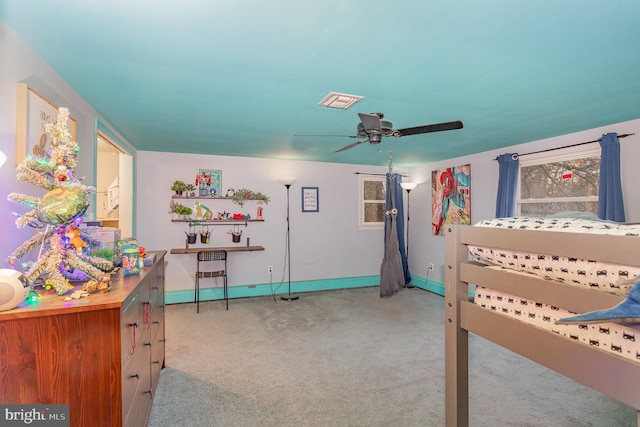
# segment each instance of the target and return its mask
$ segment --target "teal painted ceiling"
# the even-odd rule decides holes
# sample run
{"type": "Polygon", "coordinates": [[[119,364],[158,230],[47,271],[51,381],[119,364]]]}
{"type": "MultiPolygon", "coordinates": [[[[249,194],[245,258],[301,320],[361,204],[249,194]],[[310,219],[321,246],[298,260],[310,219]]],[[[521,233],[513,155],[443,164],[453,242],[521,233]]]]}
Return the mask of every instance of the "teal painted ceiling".
{"type": "Polygon", "coordinates": [[[390,150],[396,165],[408,167],[640,118],[640,2],[636,0],[483,0],[404,0],[392,1],[363,0],[283,1],[215,0],[0,0],[0,18],[136,149],[376,165],[385,165],[390,150]],[[383,112],[397,129],[461,119],[465,126],[461,130],[383,139],[380,145],[361,144],[340,154],[334,151],[355,141],[345,137],[302,137],[298,134],[355,135],[359,112],[383,112]],[[330,91],[364,96],[363,100],[346,111],[316,105],[330,91]]]}

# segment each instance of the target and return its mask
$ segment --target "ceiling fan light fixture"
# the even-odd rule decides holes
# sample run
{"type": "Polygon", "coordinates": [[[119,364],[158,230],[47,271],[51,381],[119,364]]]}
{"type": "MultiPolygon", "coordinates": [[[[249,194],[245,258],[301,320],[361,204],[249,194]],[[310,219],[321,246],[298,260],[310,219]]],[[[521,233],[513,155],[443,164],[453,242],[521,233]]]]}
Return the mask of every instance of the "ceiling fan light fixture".
{"type": "Polygon", "coordinates": [[[334,108],[346,110],[364,98],[362,96],[346,94],[334,92],[331,92],[321,100],[317,105],[324,106],[330,108],[334,108]]]}
{"type": "MultiPolygon", "coordinates": [[[[378,132],[384,136],[388,136],[392,135],[393,131],[393,123],[387,120],[380,120],[381,130],[382,131],[378,132]]],[[[377,132],[373,132],[370,130],[365,129],[365,127],[362,123],[358,123],[356,131],[358,135],[363,136],[367,136],[374,133],[379,133],[377,132]]]]}

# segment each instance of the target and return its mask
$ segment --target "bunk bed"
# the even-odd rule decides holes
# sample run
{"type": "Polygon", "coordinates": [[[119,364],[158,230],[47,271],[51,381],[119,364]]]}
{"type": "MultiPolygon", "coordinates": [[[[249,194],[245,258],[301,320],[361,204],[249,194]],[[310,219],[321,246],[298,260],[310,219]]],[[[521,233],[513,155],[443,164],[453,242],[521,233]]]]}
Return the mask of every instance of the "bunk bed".
{"type": "MultiPolygon", "coordinates": [[[[547,231],[542,227],[524,230],[517,226],[502,227],[447,225],[445,235],[445,336],[446,426],[467,426],[469,422],[469,356],[468,333],[471,332],[616,399],[638,411],[638,426],[640,426],[640,324],[559,325],[555,321],[568,315],[608,309],[622,302],[634,277],[640,269],[640,239],[635,231],[616,235],[565,231],[561,232],[547,231]],[[503,255],[507,253],[520,260],[524,254],[540,254],[557,262],[578,260],[590,263],[598,262],[614,266],[608,270],[621,275],[597,286],[583,269],[577,269],[585,278],[584,283],[556,276],[553,272],[535,267],[538,271],[511,271],[509,266],[477,258],[478,251],[503,255]],[[529,308],[521,310],[509,303],[536,307],[543,311],[537,315],[531,314],[529,308]],[[591,329],[606,334],[606,339],[593,338],[591,329]],[[612,342],[610,336],[624,340],[624,352],[618,341],[612,342]],[[584,333],[580,337],[574,332],[576,327],[584,333]]],[[[607,269],[598,264],[592,276],[607,269]]],[[[560,267],[562,271],[575,269],[560,267]]]]}

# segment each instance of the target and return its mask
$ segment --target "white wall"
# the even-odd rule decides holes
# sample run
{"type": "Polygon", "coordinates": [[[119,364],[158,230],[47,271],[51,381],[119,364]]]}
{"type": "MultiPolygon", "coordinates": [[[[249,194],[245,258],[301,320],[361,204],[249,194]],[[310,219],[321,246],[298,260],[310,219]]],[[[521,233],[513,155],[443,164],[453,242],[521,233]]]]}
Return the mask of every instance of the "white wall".
{"type": "Polygon", "coordinates": [[[431,171],[446,167],[471,164],[471,220],[472,224],[485,219],[494,218],[498,178],[498,164],[494,159],[499,155],[507,152],[526,153],[590,141],[600,138],[604,133],[615,132],[619,134],[634,133],[634,135],[621,139],[621,156],[622,184],[625,201],[626,221],[631,222],[640,222],[640,194],[637,190],[640,174],[638,164],[640,157],[640,119],[547,139],[430,164],[414,168],[409,171],[409,180],[422,183],[411,193],[411,221],[410,256],[409,263],[412,274],[423,278],[427,277],[429,263],[435,263],[435,271],[429,275],[428,279],[440,283],[444,283],[444,236],[432,236],[431,225],[431,171]]]}
{"type": "MultiPolygon", "coordinates": [[[[246,238],[250,237],[250,245],[264,246],[266,251],[232,253],[229,258],[229,286],[269,283],[268,264],[274,267],[273,281],[278,284],[283,278],[286,236],[286,189],[277,179],[282,176],[296,176],[298,181],[290,188],[291,248],[291,281],[297,281],[378,275],[383,253],[382,229],[362,230],[358,228],[358,176],[355,172],[384,173],[386,168],[354,165],[186,154],[147,152],[138,152],[137,161],[138,183],[137,201],[138,239],[147,249],[168,249],[185,247],[185,233],[188,229],[187,223],[172,223],[169,209],[172,193],[170,186],[175,179],[193,183],[199,169],[221,169],[223,192],[230,188],[245,188],[263,193],[270,197],[270,202],[264,206],[264,222],[250,223],[243,231],[241,243],[232,243],[231,236],[225,233],[232,228],[230,224],[214,226],[211,245],[220,246],[246,245],[246,238]],[[301,186],[319,187],[319,213],[301,212],[301,186]]],[[[195,255],[167,255],[169,263],[166,271],[167,291],[194,289],[195,255]]],[[[248,202],[241,208],[229,200],[199,200],[215,212],[223,211],[256,215],[256,202],[248,202]]],[[[182,203],[190,206],[195,200],[186,200],[182,203]]]]}

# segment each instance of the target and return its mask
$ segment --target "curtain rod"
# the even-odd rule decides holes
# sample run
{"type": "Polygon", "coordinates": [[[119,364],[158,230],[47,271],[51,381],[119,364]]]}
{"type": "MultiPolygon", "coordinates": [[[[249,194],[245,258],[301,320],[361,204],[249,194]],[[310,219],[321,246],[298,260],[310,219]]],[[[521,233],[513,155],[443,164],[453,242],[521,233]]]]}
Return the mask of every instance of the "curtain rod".
{"type": "MultiPolygon", "coordinates": [[[[362,174],[376,176],[385,176],[388,174],[386,173],[376,173],[358,172],[353,173],[356,174],[362,174]]],[[[402,174],[398,174],[403,177],[407,177],[409,175],[402,174]]]]}
{"type": "MultiPolygon", "coordinates": [[[[562,149],[567,148],[589,144],[602,141],[600,138],[595,140],[563,146],[561,147],[551,148],[543,150],[532,152],[521,154],[516,153],[512,156],[514,160],[518,158],[523,156],[541,153],[562,149]]],[[[624,138],[636,134],[634,133],[627,134],[617,135],[618,139],[624,138]]],[[[498,160],[496,157],[492,160],[498,160]]]]}

